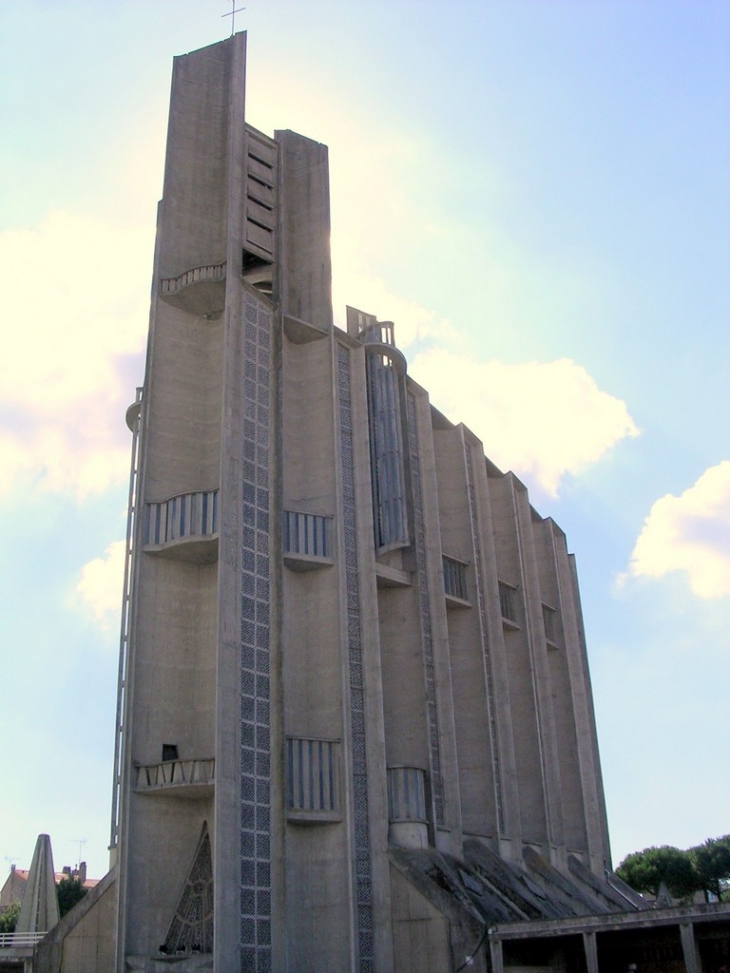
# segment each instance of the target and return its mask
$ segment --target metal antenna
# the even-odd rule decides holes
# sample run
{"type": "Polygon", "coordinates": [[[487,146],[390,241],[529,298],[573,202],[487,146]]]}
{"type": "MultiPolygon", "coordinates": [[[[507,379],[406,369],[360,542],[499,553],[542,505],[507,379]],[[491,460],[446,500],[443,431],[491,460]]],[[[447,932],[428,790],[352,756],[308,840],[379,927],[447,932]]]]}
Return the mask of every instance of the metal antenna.
{"type": "Polygon", "coordinates": [[[228,13],[222,15],[222,19],[226,17],[231,16],[232,19],[231,24],[231,36],[233,36],[235,29],[235,14],[242,11],[246,9],[245,7],[236,8],[235,5],[236,0],[231,0],[232,6],[232,10],[228,13]]]}
{"type": "Polygon", "coordinates": [[[80,868],[82,849],[83,845],[87,844],[87,839],[73,839],[73,842],[79,845],[79,852],[77,864],[77,868],[80,868]]]}

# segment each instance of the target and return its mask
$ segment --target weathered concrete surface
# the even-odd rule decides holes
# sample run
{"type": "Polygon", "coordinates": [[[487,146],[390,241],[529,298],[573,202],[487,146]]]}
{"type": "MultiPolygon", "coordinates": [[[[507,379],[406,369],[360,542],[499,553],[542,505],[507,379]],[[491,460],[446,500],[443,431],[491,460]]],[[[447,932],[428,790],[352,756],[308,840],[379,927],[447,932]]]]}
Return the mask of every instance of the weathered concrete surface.
{"type": "Polygon", "coordinates": [[[33,961],[33,973],[96,973],[114,969],[115,951],[114,935],[117,891],[115,871],[111,871],[75,905],[41,941],[36,948],[33,961]]]}
{"type": "MultiPolygon", "coordinates": [[[[346,332],[332,326],[328,149],[288,130],[270,137],[246,124],[244,34],[175,61],[163,199],[160,205],[146,378],[143,390],[127,682],[124,688],[116,969],[158,970],[172,962],[161,949],[172,923],[185,932],[199,922],[185,889],[201,827],[210,832],[213,888],[214,963],[217,973],[266,969],[281,973],[438,970],[463,962],[482,935],[487,901],[509,916],[509,906],[465,858],[473,841],[516,867],[537,854],[557,905],[571,854],[599,880],[610,857],[577,587],[563,532],[533,511],[524,484],[487,461],[481,441],[431,408],[427,392],[410,379],[391,324],[351,307],[346,332]],[[211,758],[215,768],[205,789],[165,781],[164,770],[211,758]],[[400,841],[433,862],[444,888],[417,871],[392,864],[400,841]],[[388,805],[388,783],[418,782],[418,800],[404,791],[397,809],[388,805]],[[444,558],[460,572],[460,596],[444,591],[444,558]],[[295,515],[304,526],[300,548],[288,549],[285,527],[295,515]],[[147,536],[149,518],[166,512],[164,540],[147,536]],[[155,790],[136,786],[140,768],[154,768],[155,790]],[[200,505],[216,502],[216,517],[203,518],[200,505]],[[315,534],[327,553],[307,546],[315,534]]],[[[575,897],[593,901],[592,884],[581,882],[575,897]]],[[[209,959],[191,955],[174,959],[205,966],[209,959]]]]}
{"type": "Polygon", "coordinates": [[[59,913],[50,835],[42,834],[38,836],[34,851],[16,929],[17,933],[32,932],[45,932],[53,928],[59,921],[59,913]]]}

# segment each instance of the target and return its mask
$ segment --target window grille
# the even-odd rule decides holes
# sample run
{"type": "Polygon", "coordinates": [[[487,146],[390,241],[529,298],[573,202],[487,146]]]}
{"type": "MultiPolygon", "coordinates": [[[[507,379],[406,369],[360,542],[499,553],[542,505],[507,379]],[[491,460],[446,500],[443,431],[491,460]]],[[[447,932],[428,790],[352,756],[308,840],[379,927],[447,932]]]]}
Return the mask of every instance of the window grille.
{"type": "Polygon", "coordinates": [[[516,589],[510,585],[500,581],[499,584],[499,595],[501,615],[505,619],[513,623],[517,624],[516,597],[516,589]]]}
{"type": "Polygon", "coordinates": [[[371,455],[376,543],[379,548],[408,542],[406,515],[405,484],[398,377],[398,373],[387,356],[376,353],[367,356],[368,395],[371,442],[371,455]]]}
{"type": "Polygon", "coordinates": [[[287,738],[286,745],[287,761],[286,776],[287,796],[287,807],[292,810],[332,812],[337,811],[336,772],[336,745],[335,741],[295,738],[287,738]]]}
{"type": "Polygon", "coordinates": [[[444,590],[446,595],[467,601],[466,565],[465,563],[443,555],[443,568],[444,590]]]}
{"type": "Polygon", "coordinates": [[[285,553],[324,557],[330,557],[330,551],[328,523],[329,518],[317,515],[287,510],[284,510],[284,539],[283,544],[285,553]]]}

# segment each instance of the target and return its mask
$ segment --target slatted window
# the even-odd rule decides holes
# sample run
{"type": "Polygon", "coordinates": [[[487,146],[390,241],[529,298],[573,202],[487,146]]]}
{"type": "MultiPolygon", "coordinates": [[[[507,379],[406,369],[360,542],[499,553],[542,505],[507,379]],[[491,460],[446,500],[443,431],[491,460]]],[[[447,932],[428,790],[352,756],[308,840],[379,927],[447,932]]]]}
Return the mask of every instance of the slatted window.
{"type": "Polygon", "coordinates": [[[329,526],[328,517],[294,511],[284,510],[284,552],[288,554],[298,554],[311,556],[330,557],[329,526]]]}
{"type": "Polygon", "coordinates": [[[367,372],[374,510],[376,546],[380,548],[392,545],[403,545],[408,542],[402,436],[399,391],[399,376],[389,357],[379,354],[369,354],[367,358],[367,372]]]}
{"type": "Polygon", "coordinates": [[[337,744],[335,741],[295,738],[289,737],[286,742],[287,766],[286,770],[287,806],[290,810],[320,812],[335,812],[337,808],[336,763],[337,744]]]}
{"type": "Polygon", "coordinates": [[[499,591],[500,607],[502,618],[507,620],[513,623],[517,623],[516,590],[512,585],[499,581],[499,591]]]}
{"type": "Polygon", "coordinates": [[[466,601],[467,597],[466,564],[458,560],[443,555],[443,568],[444,590],[446,595],[466,601]]]}
{"type": "Polygon", "coordinates": [[[425,786],[425,771],[419,768],[401,767],[396,767],[387,769],[389,812],[390,821],[406,821],[423,822],[427,820],[426,813],[425,786]]]}

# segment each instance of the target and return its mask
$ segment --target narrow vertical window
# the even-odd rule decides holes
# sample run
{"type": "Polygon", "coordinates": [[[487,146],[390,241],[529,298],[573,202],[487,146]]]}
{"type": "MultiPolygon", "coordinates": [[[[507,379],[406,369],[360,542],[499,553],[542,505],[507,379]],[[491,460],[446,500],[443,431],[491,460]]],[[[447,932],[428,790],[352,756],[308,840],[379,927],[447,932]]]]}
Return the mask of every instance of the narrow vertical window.
{"type": "Polygon", "coordinates": [[[367,359],[367,368],[374,512],[376,543],[378,548],[408,543],[405,492],[405,484],[398,374],[388,357],[380,353],[370,353],[367,359]]]}
{"type": "Polygon", "coordinates": [[[546,641],[554,646],[558,646],[558,633],[557,610],[547,605],[543,604],[542,607],[543,619],[546,641]]]}
{"type": "Polygon", "coordinates": [[[464,601],[468,600],[467,594],[466,563],[446,556],[442,556],[443,568],[444,590],[446,595],[464,601]]]}
{"type": "Polygon", "coordinates": [[[516,597],[516,592],[514,587],[506,583],[499,581],[499,591],[500,607],[502,618],[515,624],[517,623],[516,597]]]}

